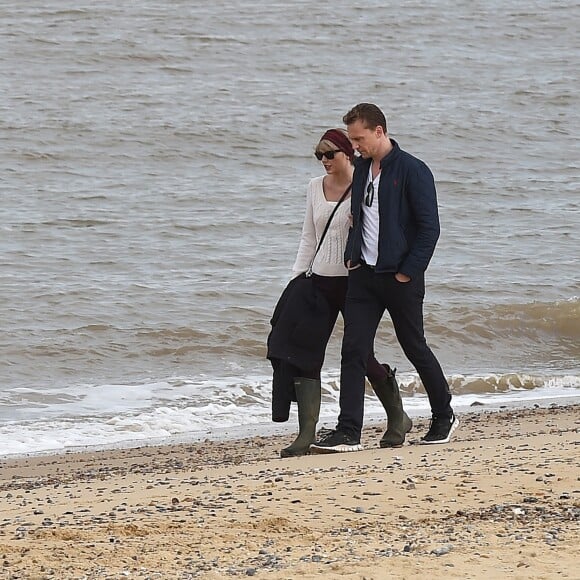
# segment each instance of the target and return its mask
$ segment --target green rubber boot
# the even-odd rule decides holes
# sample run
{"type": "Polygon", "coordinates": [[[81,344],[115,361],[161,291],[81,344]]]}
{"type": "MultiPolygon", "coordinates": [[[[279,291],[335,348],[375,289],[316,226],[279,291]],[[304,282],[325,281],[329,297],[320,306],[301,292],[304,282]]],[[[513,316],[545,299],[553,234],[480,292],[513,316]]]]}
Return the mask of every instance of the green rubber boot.
{"type": "Polygon", "coordinates": [[[314,442],[317,424],[319,417],[321,401],[321,381],[309,378],[297,377],[294,382],[298,411],[299,434],[293,443],[289,446],[281,450],[280,457],[288,457],[301,456],[309,453],[310,445],[314,442]]]}
{"type": "Polygon", "coordinates": [[[381,448],[401,447],[404,444],[406,434],[412,429],[412,422],[408,415],[404,411],[398,385],[395,376],[396,369],[391,369],[388,364],[383,364],[388,374],[386,378],[379,382],[371,382],[372,387],[383,406],[387,414],[387,429],[383,435],[379,443],[381,448]]]}

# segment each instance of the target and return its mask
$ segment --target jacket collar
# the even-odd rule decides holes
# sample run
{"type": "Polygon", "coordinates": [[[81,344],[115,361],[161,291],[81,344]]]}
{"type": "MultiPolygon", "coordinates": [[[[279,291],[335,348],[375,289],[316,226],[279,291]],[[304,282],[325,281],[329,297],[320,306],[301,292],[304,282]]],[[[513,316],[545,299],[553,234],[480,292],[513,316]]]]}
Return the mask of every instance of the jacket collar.
{"type": "Polygon", "coordinates": [[[389,139],[392,145],[391,151],[381,159],[380,166],[381,164],[381,169],[385,167],[391,163],[398,156],[400,152],[400,148],[397,142],[394,139],[390,138],[389,139]]]}
{"type": "MultiPolygon", "coordinates": [[[[385,167],[391,163],[399,154],[401,150],[397,142],[393,139],[389,138],[391,143],[393,147],[389,153],[382,158],[380,164],[381,168],[385,167]]],[[[359,157],[355,159],[355,166],[358,166],[364,169],[368,170],[372,161],[370,158],[363,158],[359,157]]]]}

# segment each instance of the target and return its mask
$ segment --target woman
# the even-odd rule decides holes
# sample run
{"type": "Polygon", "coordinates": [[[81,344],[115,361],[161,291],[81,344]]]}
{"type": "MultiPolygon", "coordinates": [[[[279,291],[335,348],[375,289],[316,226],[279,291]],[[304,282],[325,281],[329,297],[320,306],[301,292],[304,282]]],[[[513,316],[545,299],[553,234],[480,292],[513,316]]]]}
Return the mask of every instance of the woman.
{"type": "MultiPolygon", "coordinates": [[[[314,440],[321,402],[321,383],[320,376],[325,350],[339,312],[343,314],[349,274],[344,264],[344,253],[350,225],[350,187],[352,183],[354,150],[344,129],[330,129],[325,132],[315,148],[315,155],[325,168],[325,175],[313,178],[308,185],[306,211],[300,243],[293,269],[294,279],[311,272],[314,284],[324,303],[324,315],[309,318],[310,328],[308,339],[322,334],[315,347],[321,351],[315,363],[309,356],[291,357],[277,346],[290,338],[286,329],[281,333],[286,335],[282,341],[273,334],[283,325],[279,321],[280,310],[290,311],[289,316],[296,316],[295,312],[283,293],[272,320],[273,330],[268,340],[269,356],[274,370],[272,414],[273,421],[287,421],[289,414],[290,402],[294,400],[298,405],[299,434],[290,446],[281,450],[281,457],[300,456],[309,452],[310,445],[314,440]],[[334,210],[330,224],[326,227],[334,210]]],[[[388,365],[382,365],[371,355],[368,362],[367,375],[388,416],[388,428],[380,442],[381,447],[401,446],[412,425],[411,421],[404,411],[394,373],[388,365]]]]}

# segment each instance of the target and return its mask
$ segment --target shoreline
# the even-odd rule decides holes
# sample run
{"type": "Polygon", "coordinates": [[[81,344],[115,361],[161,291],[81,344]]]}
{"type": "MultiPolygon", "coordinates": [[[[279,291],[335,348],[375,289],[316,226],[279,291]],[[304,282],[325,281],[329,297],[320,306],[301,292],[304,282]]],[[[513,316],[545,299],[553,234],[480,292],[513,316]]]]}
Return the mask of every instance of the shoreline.
{"type": "Polygon", "coordinates": [[[580,469],[578,465],[580,404],[571,405],[458,413],[461,424],[449,445],[415,445],[427,428],[429,420],[419,418],[404,447],[389,450],[376,447],[385,424],[368,425],[363,432],[364,452],[279,459],[279,450],[293,439],[293,435],[261,436],[240,439],[0,459],[0,550],[6,578],[218,578],[253,576],[260,578],[415,578],[527,578],[575,577],[580,554],[580,469]]]}
{"type": "MultiPolygon", "coordinates": [[[[22,452],[0,455],[0,462],[33,457],[48,457],[79,453],[87,453],[128,449],[136,449],[144,447],[169,447],[177,445],[188,445],[210,441],[231,441],[247,439],[257,436],[269,437],[288,436],[294,433],[297,428],[296,406],[292,405],[290,420],[280,423],[267,422],[210,430],[206,429],[185,434],[145,439],[124,440],[108,444],[68,446],[64,448],[39,451],[22,452]]],[[[454,409],[457,414],[487,412],[501,412],[509,410],[540,408],[547,408],[555,406],[572,406],[580,404],[580,393],[576,395],[568,395],[549,398],[544,397],[507,400],[503,398],[496,400],[484,397],[469,404],[455,404],[454,409]]],[[[409,405],[409,401],[404,396],[402,401],[406,403],[405,410],[414,422],[418,419],[429,418],[431,414],[421,409],[416,409],[409,405]]],[[[364,421],[368,426],[383,425],[386,419],[381,408],[380,412],[366,412],[364,421]]],[[[316,428],[333,428],[337,418],[333,415],[331,419],[322,416],[316,428]]]]}

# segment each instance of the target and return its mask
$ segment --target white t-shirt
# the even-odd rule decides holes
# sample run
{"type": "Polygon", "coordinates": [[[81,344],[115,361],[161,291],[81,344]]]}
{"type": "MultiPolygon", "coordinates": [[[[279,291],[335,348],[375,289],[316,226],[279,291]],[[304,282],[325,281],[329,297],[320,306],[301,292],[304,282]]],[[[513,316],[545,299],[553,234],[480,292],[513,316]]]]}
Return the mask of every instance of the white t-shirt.
{"type": "Polygon", "coordinates": [[[370,266],[375,266],[378,259],[379,219],[379,203],[378,190],[381,173],[380,171],[373,181],[372,175],[372,165],[371,163],[364,194],[362,207],[363,211],[362,218],[362,246],[361,251],[363,260],[370,266]],[[374,196],[372,204],[369,208],[365,202],[368,185],[372,181],[374,189],[374,196]]]}
{"type": "MultiPolygon", "coordinates": [[[[295,262],[292,269],[294,277],[306,271],[309,266],[327,222],[337,202],[326,200],[323,189],[323,175],[310,180],[307,190],[306,210],[300,242],[295,262]]],[[[314,260],[313,273],[323,276],[347,276],[348,273],[344,264],[344,253],[350,225],[350,196],[343,201],[335,214],[321,247],[314,260]]]]}

